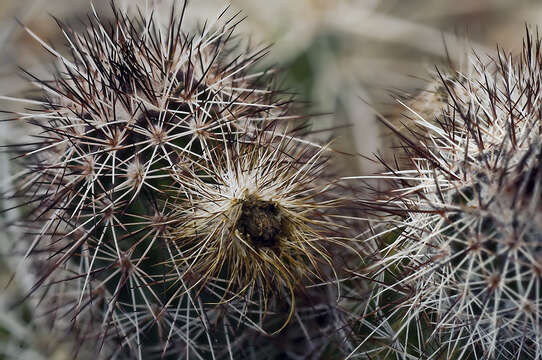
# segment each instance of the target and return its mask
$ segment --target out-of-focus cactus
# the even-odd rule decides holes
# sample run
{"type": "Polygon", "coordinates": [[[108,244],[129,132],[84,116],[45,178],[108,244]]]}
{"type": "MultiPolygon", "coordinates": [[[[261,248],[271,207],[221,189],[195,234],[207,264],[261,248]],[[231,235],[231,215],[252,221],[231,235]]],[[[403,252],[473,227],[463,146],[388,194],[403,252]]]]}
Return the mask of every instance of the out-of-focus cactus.
{"type": "Polygon", "coordinates": [[[376,221],[379,238],[376,249],[377,262],[372,266],[373,278],[377,283],[369,313],[376,319],[366,329],[369,336],[383,344],[380,354],[391,357],[434,359],[539,359],[542,355],[541,321],[542,311],[541,285],[542,265],[540,234],[542,230],[541,205],[541,120],[540,105],[542,72],[541,41],[527,33],[522,54],[515,56],[501,51],[497,57],[487,60],[472,58],[473,67],[469,73],[439,73],[444,94],[442,106],[434,110],[435,117],[430,118],[414,111],[405,123],[415,131],[402,137],[410,166],[393,169],[380,177],[392,183],[391,189],[379,194],[379,202],[364,201],[366,207],[382,217],[376,221]]]}

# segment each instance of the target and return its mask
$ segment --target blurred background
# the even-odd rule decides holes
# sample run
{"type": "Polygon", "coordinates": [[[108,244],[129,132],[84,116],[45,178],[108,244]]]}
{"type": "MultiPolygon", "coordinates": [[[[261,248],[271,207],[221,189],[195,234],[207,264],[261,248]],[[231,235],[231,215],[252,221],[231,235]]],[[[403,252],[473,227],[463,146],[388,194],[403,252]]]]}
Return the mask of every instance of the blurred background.
{"type": "MultiPolygon", "coordinates": [[[[314,129],[335,128],[336,147],[348,152],[367,155],[386,150],[387,143],[374,113],[390,114],[397,105],[393,94],[414,95],[426,86],[434,66],[445,66],[448,55],[455,62],[461,62],[472,49],[480,53],[494,53],[497,45],[513,52],[520,50],[526,23],[535,27],[542,18],[542,2],[534,0],[457,0],[451,1],[413,0],[231,0],[231,14],[240,11],[247,19],[240,24],[238,33],[249,34],[254,44],[273,44],[270,54],[262,65],[278,64],[284,71],[282,77],[286,88],[297,93],[299,99],[309,101],[311,112],[330,114],[314,118],[314,129]]],[[[19,22],[27,26],[41,38],[52,44],[61,51],[64,40],[52,16],[80,28],[86,15],[90,11],[89,0],[0,0],[0,84],[0,110],[21,109],[20,102],[6,101],[6,97],[23,97],[30,87],[19,68],[23,68],[34,74],[47,74],[52,60],[34,39],[25,32],[19,22]]],[[[6,290],[6,285],[18,262],[8,263],[7,257],[0,257],[0,349],[8,349],[7,343],[15,338],[20,343],[30,342],[28,359],[39,359],[41,341],[32,342],[25,329],[30,315],[7,310],[15,293],[23,293],[33,281],[22,277],[6,290]]],[[[214,18],[228,3],[221,0],[191,0],[188,9],[187,27],[203,23],[206,18],[214,18]]],[[[25,132],[23,125],[11,122],[0,124],[0,146],[24,136],[25,132]]],[[[344,164],[344,175],[358,175],[376,171],[376,165],[359,157],[344,164]]],[[[125,7],[128,1],[137,1],[141,7],[157,6],[157,17],[167,15],[174,0],[115,0],[125,7]]],[[[4,254],[13,251],[8,238],[16,238],[15,229],[0,232],[0,252],[4,254]]],[[[9,183],[8,155],[1,153],[0,158],[0,175],[3,187],[9,183]]],[[[97,11],[107,17],[110,13],[109,0],[92,0],[97,11]]],[[[5,214],[0,217],[0,229],[4,230],[11,217],[5,214]]],[[[62,355],[49,355],[43,358],[52,359],[62,355]]],[[[2,207],[7,209],[10,204],[3,200],[2,207]]],[[[0,351],[0,359],[11,357],[4,354],[0,351]]],[[[330,137],[327,131],[323,139],[330,137]]]]}

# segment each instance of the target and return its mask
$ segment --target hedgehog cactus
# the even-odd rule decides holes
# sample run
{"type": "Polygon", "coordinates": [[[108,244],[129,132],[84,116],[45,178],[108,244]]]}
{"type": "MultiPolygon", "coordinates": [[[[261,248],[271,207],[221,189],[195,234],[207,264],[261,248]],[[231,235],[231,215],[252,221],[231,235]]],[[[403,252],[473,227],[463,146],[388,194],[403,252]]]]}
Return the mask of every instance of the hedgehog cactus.
{"type": "Polygon", "coordinates": [[[166,28],[153,20],[151,14],[129,19],[113,6],[114,20],[109,26],[94,12],[86,31],[77,32],[61,24],[72,57],[64,57],[29,31],[57,60],[58,69],[51,80],[34,79],[42,91],[42,100],[28,100],[38,108],[15,115],[41,130],[35,142],[13,146],[27,167],[13,196],[20,197],[30,238],[27,256],[42,266],[32,293],[56,300],[54,307],[73,320],[72,329],[81,329],[81,342],[98,341],[102,356],[214,358],[233,355],[252,333],[268,334],[282,330],[294,316],[301,327],[305,316],[295,308],[297,294],[308,294],[307,285],[334,280],[332,249],[345,248],[340,226],[334,226],[341,200],[324,173],[327,149],[287,129],[301,126],[286,124],[302,117],[293,115],[289,100],[273,89],[270,74],[255,72],[254,65],[266,51],[240,47],[232,34],[237,21],[235,16],[223,21],[228,12],[221,13],[217,21],[190,35],[185,33],[181,22],[186,13],[186,3],[180,12],[174,10],[166,28]]]}
{"type": "Polygon", "coordinates": [[[378,255],[381,259],[373,266],[377,279],[387,285],[375,291],[376,311],[383,317],[381,333],[386,325],[392,327],[392,340],[398,341],[402,352],[418,357],[436,359],[537,359],[542,357],[541,319],[542,315],[542,257],[540,235],[542,231],[541,202],[542,187],[540,166],[541,146],[540,86],[542,77],[541,41],[527,34],[522,53],[518,58],[502,52],[493,60],[474,59],[472,72],[468,74],[454,73],[440,76],[447,94],[443,108],[435,111],[437,118],[424,118],[417,113],[413,114],[412,127],[418,127],[414,137],[403,137],[411,167],[392,170],[381,177],[393,183],[391,190],[383,194],[377,205],[366,202],[366,206],[379,213],[394,215],[388,220],[378,221],[382,227],[378,255]]]}

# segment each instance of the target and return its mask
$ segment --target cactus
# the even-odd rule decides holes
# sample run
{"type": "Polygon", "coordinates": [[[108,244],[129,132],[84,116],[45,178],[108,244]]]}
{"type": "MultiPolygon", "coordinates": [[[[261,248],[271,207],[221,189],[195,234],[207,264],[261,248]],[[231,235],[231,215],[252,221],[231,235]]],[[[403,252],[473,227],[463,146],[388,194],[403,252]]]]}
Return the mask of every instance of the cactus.
{"type": "MultiPolygon", "coordinates": [[[[27,121],[35,130],[36,141],[11,146],[25,168],[10,196],[18,200],[27,232],[21,240],[29,245],[25,258],[37,268],[37,279],[26,297],[42,297],[45,311],[53,310],[70,325],[69,332],[77,334],[79,343],[98,346],[100,358],[231,358],[238,353],[248,357],[275,356],[253,346],[247,349],[247,341],[261,341],[264,350],[265,339],[288,328],[297,335],[316,316],[307,310],[317,304],[324,314],[337,305],[337,291],[324,298],[309,287],[336,288],[336,254],[355,253],[341,224],[344,201],[325,169],[330,147],[315,143],[301,133],[303,116],[296,115],[293,100],[275,89],[272,75],[268,71],[258,72],[254,67],[267,50],[243,47],[233,33],[238,19],[224,11],[214,23],[206,24],[196,33],[186,33],[182,21],[188,13],[185,5],[173,11],[166,27],[154,21],[152,13],[129,18],[112,5],[114,20],[109,24],[100,18],[94,8],[85,31],[78,32],[60,23],[72,56],[66,58],[27,29],[57,61],[53,79],[40,79],[30,74],[41,91],[41,98],[25,100],[35,107],[31,110],[14,114],[15,119],[27,121]]],[[[314,346],[313,335],[306,334],[311,350],[326,351],[334,336],[324,337],[314,346]]],[[[329,321],[322,321],[322,331],[330,331],[329,321]]],[[[313,333],[323,336],[316,325],[313,333]]]]}
{"type": "Polygon", "coordinates": [[[473,67],[470,73],[438,73],[446,93],[443,108],[434,110],[435,118],[427,118],[414,111],[409,127],[419,129],[405,137],[397,132],[404,142],[410,166],[391,170],[380,177],[391,183],[391,189],[379,193],[378,203],[363,201],[364,206],[381,216],[374,226],[380,229],[378,242],[373,244],[378,260],[371,266],[373,277],[380,285],[375,287],[370,313],[381,320],[373,324],[372,337],[389,329],[385,357],[394,353],[389,350],[395,344],[399,356],[428,359],[537,359],[542,356],[541,321],[542,307],[541,296],[540,207],[540,85],[542,64],[540,58],[541,41],[528,32],[520,55],[516,57],[502,51],[494,58],[483,60],[479,57],[472,58],[473,67]]]}

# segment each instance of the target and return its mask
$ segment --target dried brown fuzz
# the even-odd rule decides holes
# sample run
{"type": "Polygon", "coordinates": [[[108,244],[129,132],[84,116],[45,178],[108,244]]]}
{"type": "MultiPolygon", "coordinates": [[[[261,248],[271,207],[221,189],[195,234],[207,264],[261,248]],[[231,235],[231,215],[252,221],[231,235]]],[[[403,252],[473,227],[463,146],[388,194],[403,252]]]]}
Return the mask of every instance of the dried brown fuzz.
{"type": "Polygon", "coordinates": [[[253,245],[257,247],[275,248],[279,246],[280,242],[280,238],[283,232],[284,222],[281,212],[278,206],[272,202],[260,200],[253,197],[250,197],[242,202],[241,214],[236,224],[236,228],[251,241],[253,245]]]}

